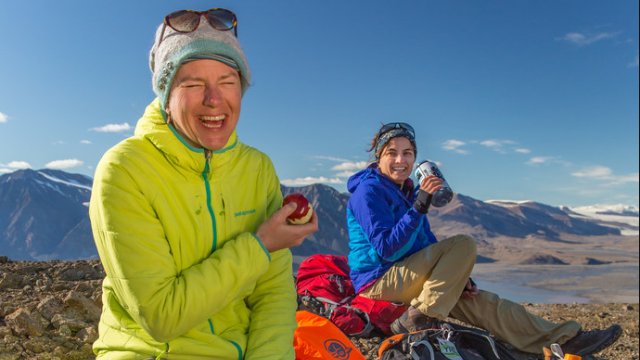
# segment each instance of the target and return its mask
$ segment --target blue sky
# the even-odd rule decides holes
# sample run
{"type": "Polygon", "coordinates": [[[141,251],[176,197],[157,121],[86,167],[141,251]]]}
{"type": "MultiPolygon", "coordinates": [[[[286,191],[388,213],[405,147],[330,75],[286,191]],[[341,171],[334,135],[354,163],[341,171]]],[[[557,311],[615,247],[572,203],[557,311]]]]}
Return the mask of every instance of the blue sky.
{"type": "Polygon", "coordinates": [[[55,168],[91,176],[103,152],[132,133],[137,120],[153,97],[147,58],[155,28],[171,10],[222,7],[235,11],[239,19],[238,34],[253,72],[253,85],[245,95],[238,131],[240,138],[270,155],[283,184],[294,185],[322,182],[345,192],[346,177],[370,160],[366,150],[371,137],[382,122],[401,121],[412,123],[417,131],[418,158],[436,160],[453,190],[478,199],[534,200],[553,205],[625,204],[638,206],[639,128],[638,97],[638,1],[368,1],[147,1],[0,1],[0,174],[23,168],[55,168]]]}

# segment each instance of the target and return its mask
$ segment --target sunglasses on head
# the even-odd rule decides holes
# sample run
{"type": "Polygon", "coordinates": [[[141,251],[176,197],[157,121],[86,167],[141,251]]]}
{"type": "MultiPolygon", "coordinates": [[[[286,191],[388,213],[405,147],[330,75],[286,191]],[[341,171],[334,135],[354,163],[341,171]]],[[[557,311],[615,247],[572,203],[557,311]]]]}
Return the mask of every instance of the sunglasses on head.
{"type": "Polygon", "coordinates": [[[378,132],[378,136],[384,135],[383,134],[395,129],[403,129],[410,133],[411,136],[415,138],[415,132],[412,126],[406,123],[402,122],[393,122],[395,123],[390,123],[382,125],[382,126],[378,132]]]}
{"type": "Polygon", "coordinates": [[[213,8],[205,11],[183,10],[172,12],[165,17],[159,43],[162,42],[165,30],[167,26],[179,33],[189,33],[195,31],[199,26],[201,16],[205,16],[205,18],[214,29],[221,31],[228,31],[233,29],[235,35],[237,38],[237,17],[232,11],[220,8],[213,8]]]}

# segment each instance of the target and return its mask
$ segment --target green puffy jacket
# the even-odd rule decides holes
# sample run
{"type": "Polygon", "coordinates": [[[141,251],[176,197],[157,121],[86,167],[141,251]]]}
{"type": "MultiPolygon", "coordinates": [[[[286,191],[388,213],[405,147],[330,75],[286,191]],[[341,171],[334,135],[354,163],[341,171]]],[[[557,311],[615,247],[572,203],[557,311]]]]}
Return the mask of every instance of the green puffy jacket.
{"type": "Polygon", "coordinates": [[[269,253],[254,233],[263,222],[283,204],[280,186],[271,161],[266,155],[240,142],[234,132],[225,148],[212,153],[208,161],[203,150],[190,147],[164,120],[157,100],[149,105],[137,125],[134,136],[123,141],[105,153],[96,170],[90,206],[90,215],[94,238],[106,275],[103,285],[103,310],[99,325],[99,338],[92,347],[99,359],[293,359],[293,333],[295,329],[296,296],[292,273],[292,256],[288,249],[269,253]]]}

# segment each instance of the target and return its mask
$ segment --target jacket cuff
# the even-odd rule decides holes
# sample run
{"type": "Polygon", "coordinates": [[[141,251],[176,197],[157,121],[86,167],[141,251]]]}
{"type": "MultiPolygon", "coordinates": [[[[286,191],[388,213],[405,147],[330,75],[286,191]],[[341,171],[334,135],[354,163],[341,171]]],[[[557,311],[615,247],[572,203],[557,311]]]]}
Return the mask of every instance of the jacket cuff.
{"type": "Polygon", "coordinates": [[[259,244],[267,256],[269,261],[270,263],[271,261],[271,256],[269,251],[267,250],[262,241],[257,235],[256,233],[252,233],[253,237],[257,240],[258,244],[259,244]]]}

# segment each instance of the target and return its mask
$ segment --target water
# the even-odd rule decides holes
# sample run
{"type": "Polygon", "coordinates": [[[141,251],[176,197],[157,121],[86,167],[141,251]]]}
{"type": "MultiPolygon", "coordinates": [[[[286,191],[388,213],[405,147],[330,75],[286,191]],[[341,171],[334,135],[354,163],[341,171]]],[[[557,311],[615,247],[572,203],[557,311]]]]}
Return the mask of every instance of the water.
{"type": "Polygon", "coordinates": [[[514,302],[521,303],[557,304],[562,303],[590,303],[590,299],[578,296],[573,292],[552,291],[538,288],[529,287],[522,285],[515,284],[512,282],[507,283],[494,281],[490,281],[473,278],[480,289],[492,292],[500,296],[501,298],[510,300],[514,302]]]}
{"type": "Polygon", "coordinates": [[[474,268],[472,276],[481,288],[495,293],[503,298],[522,303],[637,303],[639,296],[639,271],[637,262],[624,262],[601,265],[519,265],[477,264],[474,268]]]}

